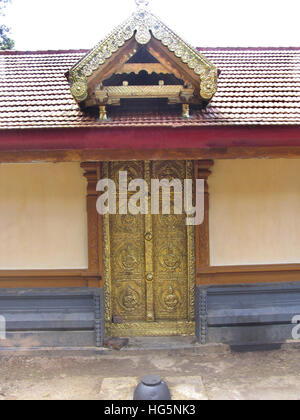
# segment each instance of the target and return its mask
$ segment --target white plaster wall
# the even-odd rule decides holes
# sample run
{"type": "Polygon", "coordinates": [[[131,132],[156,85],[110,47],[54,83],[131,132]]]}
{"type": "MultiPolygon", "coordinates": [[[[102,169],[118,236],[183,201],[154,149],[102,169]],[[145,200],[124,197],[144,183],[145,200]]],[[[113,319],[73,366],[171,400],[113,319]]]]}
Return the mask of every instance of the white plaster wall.
{"type": "Polygon", "coordinates": [[[87,268],[87,231],[86,208],[86,182],[79,164],[75,163],[60,163],[56,164],[0,164],[0,269],[54,269],[87,268]]]}
{"type": "Polygon", "coordinates": [[[277,159],[273,160],[261,159],[252,159],[250,160],[223,160],[215,161],[212,174],[209,179],[210,195],[210,239],[211,265],[275,264],[282,263],[300,263],[300,159],[277,159]]]}

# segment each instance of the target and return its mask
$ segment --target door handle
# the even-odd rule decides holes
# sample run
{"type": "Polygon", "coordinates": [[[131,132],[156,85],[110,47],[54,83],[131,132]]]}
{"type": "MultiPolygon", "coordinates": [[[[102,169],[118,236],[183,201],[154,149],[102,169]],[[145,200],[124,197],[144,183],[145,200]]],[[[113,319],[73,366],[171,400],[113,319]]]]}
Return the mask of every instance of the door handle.
{"type": "Polygon", "coordinates": [[[152,273],[148,273],[146,276],[147,281],[150,282],[153,280],[153,274],[152,273]]]}
{"type": "Polygon", "coordinates": [[[145,239],[148,241],[151,241],[153,237],[152,233],[151,232],[147,232],[145,235],[145,239]]]}

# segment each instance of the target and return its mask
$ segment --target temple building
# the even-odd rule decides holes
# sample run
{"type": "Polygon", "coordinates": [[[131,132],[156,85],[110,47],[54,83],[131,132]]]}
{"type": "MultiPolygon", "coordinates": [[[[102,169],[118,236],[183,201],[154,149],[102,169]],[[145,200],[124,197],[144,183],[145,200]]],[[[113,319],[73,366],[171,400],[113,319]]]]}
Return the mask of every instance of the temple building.
{"type": "MultiPolygon", "coordinates": [[[[279,342],[292,339],[293,317],[300,314],[300,48],[193,48],[150,11],[146,0],[136,0],[137,10],[91,50],[45,51],[1,51],[0,57],[0,315],[6,324],[6,340],[0,340],[0,347],[101,347],[105,337],[170,336],[182,335],[195,336],[200,344],[223,343],[234,344],[279,342]],[[174,211],[170,214],[132,214],[121,211],[100,214],[96,207],[101,193],[97,187],[99,180],[110,179],[119,187],[121,172],[127,172],[128,182],[142,178],[149,186],[152,180],[194,180],[204,180],[204,222],[195,226],[186,224],[186,215],[174,211]]],[[[117,202],[125,198],[116,188],[117,202]]],[[[176,192],[170,194],[173,205],[176,192]]],[[[125,201],[134,194],[130,190],[125,201]]]]}

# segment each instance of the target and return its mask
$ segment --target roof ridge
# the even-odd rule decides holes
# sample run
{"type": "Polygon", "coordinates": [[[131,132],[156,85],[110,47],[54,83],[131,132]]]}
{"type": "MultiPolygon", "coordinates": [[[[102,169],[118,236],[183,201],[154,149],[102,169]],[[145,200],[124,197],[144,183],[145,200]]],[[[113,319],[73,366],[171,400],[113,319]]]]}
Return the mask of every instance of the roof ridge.
{"type": "Polygon", "coordinates": [[[14,50],[8,50],[0,51],[0,55],[35,55],[52,54],[56,54],[77,53],[86,53],[90,50],[86,49],[67,49],[63,50],[14,50]]]}
{"type": "MultiPolygon", "coordinates": [[[[8,50],[0,51],[0,55],[35,55],[58,54],[79,53],[88,53],[91,49],[68,49],[58,50],[52,49],[54,50],[8,50]]],[[[274,51],[281,50],[285,51],[292,50],[290,51],[296,50],[300,50],[300,46],[298,47],[195,47],[199,51],[247,51],[245,50],[254,51],[274,51]]]]}
{"type": "Polygon", "coordinates": [[[242,50],[240,51],[249,50],[253,51],[278,50],[300,50],[300,46],[298,47],[264,47],[260,46],[262,47],[197,47],[196,49],[201,51],[204,50],[227,50],[231,51],[242,50]]]}

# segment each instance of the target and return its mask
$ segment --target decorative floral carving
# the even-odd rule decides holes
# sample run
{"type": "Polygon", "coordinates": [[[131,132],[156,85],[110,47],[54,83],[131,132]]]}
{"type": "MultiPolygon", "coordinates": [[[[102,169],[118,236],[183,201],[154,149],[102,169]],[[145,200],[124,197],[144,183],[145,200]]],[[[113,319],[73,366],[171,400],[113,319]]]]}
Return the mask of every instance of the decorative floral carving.
{"type": "Polygon", "coordinates": [[[171,243],[166,246],[160,249],[160,263],[163,268],[167,270],[173,271],[177,269],[180,265],[181,260],[179,252],[171,243]]]}
{"type": "Polygon", "coordinates": [[[138,264],[137,254],[137,250],[129,245],[125,246],[127,247],[118,251],[120,252],[118,260],[121,268],[129,272],[134,270],[138,264]]]}
{"type": "Polygon", "coordinates": [[[193,336],[195,333],[195,322],[183,321],[175,320],[177,321],[165,321],[164,323],[158,322],[137,322],[117,324],[106,324],[106,335],[110,336],[127,337],[133,337],[147,335],[154,336],[189,335],[193,336]]]}
{"type": "Polygon", "coordinates": [[[80,102],[83,101],[87,98],[88,94],[86,81],[84,79],[82,80],[76,80],[71,87],[71,92],[74,97],[80,102]]]}
{"type": "Polygon", "coordinates": [[[167,310],[172,311],[176,311],[178,305],[179,305],[181,300],[179,291],[177,289],[176,292],[172,286],[169,286],[162,294],[163,301],[165,306],[167,310]]]}
{"type": "MultiPolygon", "coordinates": [[[[127,225],[131,226],[133,222],[124,215],[112,215],[106,214],[103,221],[104,281],[104,291],[106,334],[118,336],[191,334],[195,333],[194,314],[195,258],[194,241],[194,226],[184,226],[180,215],[157,215],[135,216],[134,237],[131,231],[127,229],[127,225]],[[125,322],[121,324],[113,324],[112,319],[112,314],[120,315],[125,322]],[[144,233],[153,231],[153,238],[149,241],[145,240],[144,233]],[[171,217],[166,225],[162,224],[158,217],[171,217]],[[175,223],[176,228],[172,229],[175,223]],[[159,318],[159,322],[154,321],[159,318]]],[[[131,173],[140,174],[148,183],[151,177],[156,177],[163,167],[160,162],[131,162],[131,173]]],[[[103,170],[102,177],[117,179],[119,169],[130,168],[130,164],[125,162],[103,163],[103,170]]],[[[193,162],[177,162],[173,163],[173,171],[183,178],[191,178],[193,174],[193,162]]]]}
{"type": "MultiPolygon", "coordinates": [[[[139,7],[135,13],[100,43],[76,65],[70,71],[70,76],[71,90],[72,94],[78,102],[85,100],[88,95],[87,78],[102,65],[128,40],[134,37],[139,44],[145,45],[150,41],[152,36],[158,40],[172,52],[177,57],[198,75],[200,76],[201,86],[200,91],[201,97],[206,100],[210,100],[217,90],[217,79],[218,73],[216,67],[211,64],[208,60],[195,49],[183,41],[154,15],[142,7],[139,7]]],[[[147,1],[140,0],[138,5],[146,5],[147,1]]]]}
{"type": "Polygon", "coordinates": [[[216,69],[213,69],[208,71],[206,75],[201,78],[200,93],[202,98],[209,100],[216,92],[217,90],[217,79],[218,75],[216,69]]]}
{"type": "Polygon", "coordinates": [[[133,288],[132,286],[128,286],[125,291],[121,292],[119,299],[119,303],[125,310],[130,311],[134,311],[139,304],[140,300],[140,297],[138,291],[134,289],[133,288]]]}

